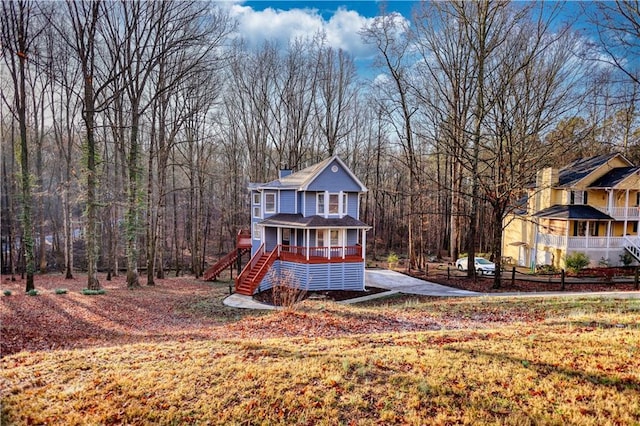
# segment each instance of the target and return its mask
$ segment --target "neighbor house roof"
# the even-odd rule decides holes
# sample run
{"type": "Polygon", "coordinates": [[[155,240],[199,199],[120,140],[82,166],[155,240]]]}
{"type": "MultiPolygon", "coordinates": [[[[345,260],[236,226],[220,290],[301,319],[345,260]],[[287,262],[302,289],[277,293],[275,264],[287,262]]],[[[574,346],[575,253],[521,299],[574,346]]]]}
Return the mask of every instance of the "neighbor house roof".
{"type": "Polygon", "coordinates": [[[555,205],[542,210],[534,214],[533,216],[542,218],[557,219],[591,220],[614,220],[612,217],[591,206],[585,205],[555,205]]]}
{"type": "Polygon", "coordinates": [[[621,167],[613,169],[597,180],[588,186],[591,188],[611,188],[615,186],[630,176],[635,173],[640,173],[640,167],[621,167]]]}
{"type": "Polygon", "coordinates": [[[341,218],[326,218],[316,215],[305,217],[301,214],[279,213],[281,214],[276,214],[260,222],[261,225],[285,227],[310,228],[370,228],[370,226],[348,215],[341,218]]]}
{"type": "Polygon", "coordinates": [[[562,168],[559,172],[558,179],[559,177],[559,186],[564,187],[569,187],[585,177],[617,155],[618,154],[606,154],[608,155],[603,155],[577,160],[562,168]]]}
{"type": "Polygon", "coordinates": [[[250,184],[250,189],[287,189],[306,190],[311,183],[333,162],[337,162],[356,183],[362,192],[366,192],[367,188],[360,181],[351,171],[339,157],[333,156],[318,163],[306,168],[270,182],[262,184],[250,184]]]}

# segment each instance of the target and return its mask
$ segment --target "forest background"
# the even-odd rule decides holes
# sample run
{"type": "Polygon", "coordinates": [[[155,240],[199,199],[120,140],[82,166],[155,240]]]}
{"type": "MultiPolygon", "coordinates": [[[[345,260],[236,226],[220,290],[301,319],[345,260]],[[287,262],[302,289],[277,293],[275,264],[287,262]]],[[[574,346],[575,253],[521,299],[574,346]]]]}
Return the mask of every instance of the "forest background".
{"type": "Polygon", "coordinates": [[[371,225],[368,254],[375,259],[392,250],[407,255],[409,268],[423,268],[430,257],[457,256],[462,252],[490,252],[499,263],[503,224],[541,168],[562,165],[581,157],[618,152],[640,165],[640,9],[638,1],[582,3],[580,22],[589,22],[593,30],[586,34],[563,14],[563,3],[477,1],[417,3],[410,19],[383,10],[358,31],[362,41],[375,50],[370,77],[363,77],[352,55],[332,45],[324,32],[283,43],[271,39],[256,47],[245,42],[225,4],[193,1],[132,2],[100,1],[41,2],[22,0],[1,3],[2,50],[0,128],[2,172],[2,273],[26,274],[26,290],[33,289],[35,273],[87,271],[89,289],[100,289],[98,270],[114,275],[126,271],[128,287],[140,286],[140,271],[144,271],[149,286],[169,272],[200,276],[208,263],[234,247],[236,232],[249,226],[248,182],[270,182],[282,166],[297,170],[338,154],[370,190],[362,198],[361,220],[371,225]]]}

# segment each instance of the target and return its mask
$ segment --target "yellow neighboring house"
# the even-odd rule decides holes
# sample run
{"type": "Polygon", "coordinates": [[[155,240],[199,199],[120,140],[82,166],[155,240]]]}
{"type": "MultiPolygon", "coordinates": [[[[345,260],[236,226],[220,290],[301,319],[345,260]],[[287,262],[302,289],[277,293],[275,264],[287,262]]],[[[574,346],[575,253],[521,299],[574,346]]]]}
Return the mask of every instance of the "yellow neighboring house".
{"type": "Polygon", "coordinates": [[[640,167],[633,164],[618,153],[578,160],[560,169],[551,167],[538,171],[535,185],[528,189],[528,194],[520,202],[521,209],[505,219],[505,230],[503,234],[503,256],[510,257],[519,266],[553,265],[557,268],[564,268],[565,255],[583,251],[589,258],[593,267],[604,262],[612,266],[621,265],[621,256],[626,253],[630,254],[637,264],[640,260],[640,238],[638,229],[640,220],[640,167]]]}

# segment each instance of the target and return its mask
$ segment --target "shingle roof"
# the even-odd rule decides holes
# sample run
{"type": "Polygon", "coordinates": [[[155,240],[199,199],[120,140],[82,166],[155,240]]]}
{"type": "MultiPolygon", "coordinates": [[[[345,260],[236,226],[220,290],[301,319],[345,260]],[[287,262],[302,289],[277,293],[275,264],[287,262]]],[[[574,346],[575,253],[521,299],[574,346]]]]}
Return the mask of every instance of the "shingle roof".
{"type": "Polygon", "coordinates": [[[591,188],[609,188],[613,187],[629,176],[636,172],[640,172],[640,167],[619,167],[611,170],[603,176],[588,186],[591,188]]]}
{"type": "Polygon", "coordinates": [[[334,156],[318,163],[306,168],[270,182],[261,184],[253,183],[249,184],[249,189],[255,190],[266,189],[287,189],[306,190],[308,186],[312,183],[317,176],[334,161],[338,162],[343,168],[353,179],[357,184],[362,192],[366,192],[368,190],[338,156],[334,156]]]}
{"type": "Polygon", "coordinates": [[[370,226],[348,215],[341,218],[325,218],[317,215],[305,217],[301,214],[291,214],[279,213],[281,214],[276,214],[260,222],[261,225],[286,227],[319,228],[370,228],[370,226]]]}
{"type": "Polygon", "coordinates": [[[559,186],[564,187],[569,187],[576,182],[583,178],[608,161],[618,154],[607,154],[574,161],[574,162],[562,168],[559,172],[559,186]]]}
{"type": "Polygon", "coordinates": [[[589,220],[614,220],[612,217],[591,206],[585,205],[555,205],[542,210],[534,214],[533,216],[543,218],[589,220]]]}
{"type": "Polygon", "coordinates": [[[290,188],[295,189],[303,186],[318,173],[325,168],[327,164],[333,160],[333,158],[328,158],[318,163],[289,175],[262,185],[260,186],[276,188],[290,188]]]}

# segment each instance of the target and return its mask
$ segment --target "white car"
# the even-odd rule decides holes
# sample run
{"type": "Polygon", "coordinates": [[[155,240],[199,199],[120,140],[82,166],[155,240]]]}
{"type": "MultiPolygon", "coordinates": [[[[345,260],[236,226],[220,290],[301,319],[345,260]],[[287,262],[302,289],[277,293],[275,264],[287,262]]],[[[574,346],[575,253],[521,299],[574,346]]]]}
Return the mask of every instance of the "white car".
{"type": "MultiPolygon", "coordinates": [[[[478,275],[495,275],[495,264],[481,257],[475,257],[475,269],[478,275]]],[[[456,263],[456,267],[458,270],[467,271],[468,259],[469,258],[465,257],[457,260],[456,263]]]]}

